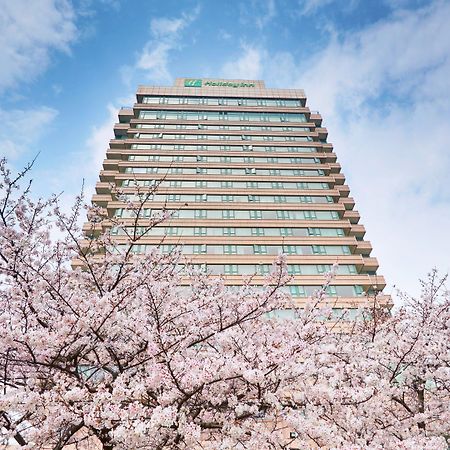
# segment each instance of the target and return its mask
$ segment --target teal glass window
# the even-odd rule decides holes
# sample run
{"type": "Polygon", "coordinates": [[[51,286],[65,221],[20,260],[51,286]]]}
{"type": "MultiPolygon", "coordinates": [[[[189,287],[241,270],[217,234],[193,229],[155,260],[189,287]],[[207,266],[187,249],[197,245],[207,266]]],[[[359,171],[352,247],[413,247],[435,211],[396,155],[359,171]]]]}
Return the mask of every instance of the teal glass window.
{"type": "Polygon", "coordinates": [[[254,236],[264,236],[265,233],[263,228],[252,228],[251,230],[251,234],[254,236]]]}
{"type": "Polygon", "coordinates": [[[195,210],[194,214],[194,218],[197,219],[206,219],[207,215],[207,211],[205,210],[195,210]]]}
{"type": "Polygon", "coordinates": [[[194,236],[206,236],[207,234],[207,229],[204,227],[195,227],[194,230],[194,236]]]}
{"type": "Polygon", "coordinates": [[[254,210],[249,211],[250,219],[262,219],[262,211],[254,210]]]}
{"type": "Polygon", "coordinates": [[[306,296],[306,292],[305,291],[304,286],[300,286],[296,285],[298,286],[289,286],[289,290],[290,294],[294,297],[304,297],[306,296]]]}
{"type": "Polygon", "coordinates": [[[223,248],[223,253],[226,254],[237,254],[237,246],[235,245],[224,245],[223,248]]]}
{"type": "Polygon", "coordinates": [[[293,245],[283,245],[283,252],[289,255],[296,254],[298,254],[298,250],[297,246],[293,245]]]}
{"type": "Polygon", "coordinates": [[[195,202],[206,202],[207,200],[207,194],[196,194],[195,197],[195,202]]]}
{"type": "Polygon", "coordinates": [[[313,254],[318,255],[326,255],[327,253],[325,246],[319,245],[313,245],[312,248],[313,254]]]}
{"type": "Polygon", "coordinates": [[[234,219],[235,217],[235,211],[233,210],[223,210],[222,213],[222,218],[225,219],[234,219]]]}
{"type": "Polygon", "coordinates": [[[292,275],[300,275],[302,274],[301,267],[299,264],[291,264],[293,265],[288,265],[288,269],[287,269],[289,274],[292,275]]]}
{"type": "Polygon", "coordinates": [[[253,245],[253,252],[255,255],[258,254],[267,254],[267,247],[264,245],[253,245]]]}
{"type": "Polygon", "coordinates": [[[291,219],[291,212],[289,211],[276,211],[277,218],[280,219],[291,219]]]}
{"type": "Polygon", "coordinates": [[[226,264],[224,267],[224,273],[227,275],[237,275],[238,273],[238,265],[232,264],[226,264]]]}
{"type": "Polygon", "coordinates": [[[173,236],[178,235],[178,227],[168,227],[166,230],[166,234],[169,236],[173,236]]]}
{"type": "Polygon", "coordinates": [[[292,228],[280,228],[280,235],[283,236],[291,236],[293,235],[293,231],[292,228]]]}
{"type": "Polygon", "coordinates": [[[206,254],[207,252],[207,246],[204,244],[196,244],[194,245],[193,246],[193,254],[206,254]]]}
{"type": "Polygon", "coordinates": [[[225,227],[227,228],[223,228],[223,235],[226,236],[235,236],[236,234],[236,229],[231,227],[225,227]]]}

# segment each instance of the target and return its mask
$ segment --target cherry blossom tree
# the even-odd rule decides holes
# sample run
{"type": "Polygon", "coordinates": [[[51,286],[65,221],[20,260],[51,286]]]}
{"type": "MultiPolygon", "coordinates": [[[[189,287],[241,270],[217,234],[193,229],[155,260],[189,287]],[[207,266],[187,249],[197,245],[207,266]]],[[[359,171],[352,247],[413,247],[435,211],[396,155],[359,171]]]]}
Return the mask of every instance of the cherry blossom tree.
{"type": "Polygon", "coordinates": [[[0,292],[0,424],[3,443],[14,442],[23,448],[176,449],[289,449],[330,448],[447,449],[445,438],[449,433],[449,297],[434,275],[419,301],[411,300],[394,315],[377,305],[377,299],[367,299],[369,307],[360,311],[359,320],[334,319],[323,295],[332,273],[324,281],[324,289],[298,309],[282,288],[289,282],[283,255],[276,260],[263,288],[255,289],[249,276],[239,290],[229,289],[220,277],[210,277],[189,264],[178,250],[163,255],[156,247],[150,254],[136,256],[134,250],[148,230],[167,218],[167,214],[142,220],[139,213],[151,192],[141,192],[140,201],[127,204],[137,220],[126,231],[126,245],[118,247],[108,230],[117,224],[99,208],[88,208],[89,228],[86,239],[77,225],[84,208],[80,197],[69,215],[60,211],[57,197],[33,202],[29,184],[23,187],[30,167],[13,177],[4,160],[0,164],[0,275],[2,284],[0,292]],[[289,308],[289,318],[279,312],[289,308]]]}
{"type": "MultiPolygon", "coordinates": [[[[141,220],[136,220],[135,230],[128,235],[128,246],[119,249],[106,232],[83,244],[77,225],[82,199],[77,201],[72,214],[66,216],[59,210],[57,198],[32,202],[28,188],[21,190],[20,186],[29,168],[13,179],[3,160],[0,166],[3,197],[0,207],[1,277],[0,365],[3,388],[0,405],[4,438],[12,438],[26,448],[47,448],[60,449],[69,444],[98,442],[103,449],[122,448],[229,448],[240,445],[249,448],[286,448],[284,417],[278,400],[301,371],[301,362],[309,357],[315,342],[326,336],[326,327],[315,319],[316,308],[305,309],[296,321],[279,321],[276,311],[287,306],[290,300],[280,289],[288,280],[283,259],[276,261],[263,289],[253,289],[249,277],[241,289],[232,292],[221,279],[209,277],[186,264],[179,251],[163,255],[156,249],[148,255],[135,256],[133,250],[144,234],[141,220]],[[64,237],[53,243],[50,235],[55,226],[64,237]]],[[[94,233],[105,219],[97,207],[88,210],[94,233]]],[[[148,229],[165,217],[149,218],[148,229]]],[[[142,203],[128,205],[138,216],[142,203]]]]}
{"type": "Polygon", "coordinates": [[[434,270],[423,285],[422,296],[417,300],[402,294],[402,307],[390,314],[374,300],[372,307],[361,312],[360,320],[348,325],[347,331],[327,341],[327,360],[323,361],[321,352],[315,352],[318,359],[307,362],[318,369],[313,383],[301,393],[301,413],[290,423],[303,438],[309,437],[320,447],[379,449],[447,449],[450,430],[450,299],[443,282],[434,270]]]}

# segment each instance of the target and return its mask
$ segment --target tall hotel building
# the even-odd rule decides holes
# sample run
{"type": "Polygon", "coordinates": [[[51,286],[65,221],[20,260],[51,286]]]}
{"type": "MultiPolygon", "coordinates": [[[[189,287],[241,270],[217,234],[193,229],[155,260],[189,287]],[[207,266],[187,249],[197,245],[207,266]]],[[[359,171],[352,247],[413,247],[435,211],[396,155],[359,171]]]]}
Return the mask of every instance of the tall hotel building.
{"type": "MultiPolygon", "coordinates": [[[[138,187],[148,187],[160,183],[157,191],[145,206],[142,215],[147,218],[165,208],[173,211],[172,218],[151,230],[136,248],[137,253],[146,251],[159,244],[165,252],[179,244],[189,261],[206,266],[207,273],[224,275],[226,285],[242,285],[242,275],[255,274],[254,283],[262,283],[278,253],[287,254],[288,270],[294,276],[288,288],[296,302],[300,304],[324,283],[324,274],[337,262],[337,274],[328,288],[328,300],[337,316],[345,308],[354,308],[364,304],[368,295],[381,291],[385,285],[384,277],[377,275],[378,263],[371,255],[372,245],[364,239],[365,229],[359,222],[360,218],[331,144],[327,142],[327,129],[323,128],[321,116],[307,107],[304,90],[266,88],[262,80],[243,80],[179,79],[172,87],[139,86],[137,93],[137,102],[132,108],[120,110],[119,121],[114,127],[115,137],[110,143],[93,199],[95,203],[107,209],[109,217],[119,218],[123,227],[131,224],[133,220],[129,211],[115,198],[112,187],[120,187],[130,200],[137,199],[138,187]]],[[[123,228],[116,227],[112,231],[118,244],[125,242],[123,228]]],[[[389,297],[380,295],[379,300],[389,302],[389,297]]]]}

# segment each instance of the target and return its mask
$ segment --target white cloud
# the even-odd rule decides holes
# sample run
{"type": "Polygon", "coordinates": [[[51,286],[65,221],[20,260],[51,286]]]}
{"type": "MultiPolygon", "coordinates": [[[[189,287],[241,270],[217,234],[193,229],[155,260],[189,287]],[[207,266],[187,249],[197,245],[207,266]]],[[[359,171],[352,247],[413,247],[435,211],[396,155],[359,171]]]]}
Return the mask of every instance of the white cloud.
{"type": "Polygon", "coordinates": [[[247,79],[259,79],[262,74],[262,60],[264,56],[264,52],[261,50],[255,47],[247,45],[242,46],[243,51],[242,55],[235,60],[225,63],[221,70],[222,78],[247,79]]]}
{"type": "Polygon", "coordinates": [[[90,172],[93,174],[98,174],[102,166],[102,163],[106,156],[106,151],[109,146],[109,142],[114,136],[113,130],[114,124],[118,122],[118,115],[119,109],[110,103],[107,107],[108,114],[103,123],[97,126],[93,126],[89,137],[86,143],[87,151],[87,155],[90,165],[90,172]]]}
{"type": "Polygon", "coordinates": [[[450,31],[448,24],[450,17],[450,5],[437,2],[431,7],[416,11],[400,11],[391,19],[377,24],[360,32],[345,36],[342,41],[336,38],[306,66],[301,80],[303,85],[313,90],[315,101],[333,112],[343,105],[349,108],[359,108],[368,100],[387,94],[406,95],[411,100],[435,101],[442,98],[442,89],[450,89],[450,77],[447,76],[450,65],[450,31]],[[439,89],[435,85],[436,81],[440,83],[439,89]]]}
{"type": "Polygon", "coordinates": [[[80,169],[82,174],[84,182],[84,195],[85,201],[89,203],[95,191],[95,187],[103,161],[106,157],[106,152],[109,147],[109,142],[114,136],[113,127],[118,121],[119,108],[110,102],[106,107],[106,113],[102,121],[97,125],[92,126],[87,139],[76,151],[65,159],[64,170],[64,180],[61,179],[61,171],[51,167],[43,175],[46,179],[46,190],[52,192],[63,192],[62,200],[62,204],[71,206],[76,196],[80,194],[81,188],[80,169]]]}
{"type": "Polygon", "coordinates": [[[19,82],[29,82],[46,69],[49,63],[50,53],[55,50],[67,52],[70,44],[76,37],[75,15],[69,2],[64,0],[40,0],[39,2],[31,0],[3,1],[0,10],[0,61],[2,61],[2,67],[0,71],[0,92],[8,87],[14,86],[19,82]]]}
{"type": "Polygon", "coordinates": [[[229,40],[233,37],[232,34],[222,29],[220,29],[218,33],[219,37],[224,40],[229,40]]]}
{"type": "Polygon", "coordinates": [[[300,6],[300,14],[305,16],[312,15],[318,11],[320,9],[328,6],[336,0],[300,0],[299,4],[300,6]]]}
{"type": "Polygon", "coordinates": [[[239,3],[239,20],[242,25],[247,28],[256,26],[260,31],[273,20],[277,16],[276,0],[251,0],[239,3]]]}
{"type": "Polygon", "coordinates": [[[262,29],[269,23],[273,20],[276,15],[276,11],[275,0],[268,0],[265,2],[258,1],[257,3],[260,14],[255,16],[255,22],[258,28],[262,29]]]}
{"type": "Polygon", "coordinates": [[[182,30],[189,22],[189,18],[184,17],[182,18],[173,19],[163,18],[157,18],[151,20],[150,29],[152,34],[155,38],[165,36],[172,35],[182,30]]]}
{"type": "Polygon", "coordinates": [[[269,86],[305,88],[311,110],[320,110],[347,180],[370,239],[380,263],[380,273],[385,275],[388,283],[414,293],[419,291],[418,279],[435,266],[445,272],[450,270],[450,240],[446,234],[450,227],[450,186],[447,179],[450,168],[450,154],[448,150],[450,114],[450,27],[450,3],[435,1],[426,7],[412,11],[397,9],[389,17],[359,31],[332,35],[328,44],[311,56],[299,58],[290,53],[271,54],[263,49],[246,46],[238,59],[225,65],[227,75],[231,75],[235,67],[238,76],[263,77],[269,86]]]}
{"type": "Polygon", "coordinates": [[[169,53],[172,48],[172,44],[168,42],[162,42],[154,43],[153,41],[147,43],[144,47],[135,67],[142,70],[147,71],[148,77],[154,80],[165,81],[169,80],[171,78],[168,67],[168,59],[169,53]]]}
{"type": "Polygon", "coordinates": [[[332,9],[340,9],[344,13],[352,11],[356,7],[360,0],[348,0],[345,2],[340,2],[336,0],[299,0],[299,8],[300,6],[299,14],[302,16],[311,16],[316,14],[320,11],[329,8],[332,3],[336,3],[336,6],[332,9]]]}
{"type": "Polygon", "coordinates": [[[450,4],[435,2],[429,7],[414,11],[398,11],[391,17],[359,32],[336,39],[299,69],[295,84],[306,89],[312,108],[320,110],[333,142],[361,214],[381,265],[381,273],[385,274],[388,282],[407,290],[418,289],[417,279],[424,276],[434,265],[444,271],[450,270],[448,255],[450,251],[450,240],[444,235],[450,227],[450,189],[447,179],[450,168],[450,155],[446,147],[449,140],[450,104],[448,94],[450,90],[450,29],[450,4]]]}
{"type": "Polygon", "coordinates": [[[445,202],[450,198],[447,176],[450,166],[450,157],[446,149],[450,134],[446,124],[450,121],[450,102],[444,92],[450,92],[450,31],[447,25],[450,19],[450,4],[435,3],[429,7],[416,12],[398,11],[392,18],[339,41],[335,39],[315,58],[296,83],[306,88],[313,107],[321,110],[342,164],[368,232],[374,243],[375,253],[380,259],[381,271],[386,274],[388,281],[409,290],[416,280],[435,265],[445,271],[449,270],[448,256],[450,244],[443,231],[450,227],[450,212],[445,202]]]}
{"type": "Polygon", "coordinates": [[[21,110],[17,109],[7,110],[0,109],[0,122],[2,126],[0,130],[0,140],[1,144],[0,153],[1,154],[11,160],[17,159],[23,154],[29,151],[34,152],[32,158],[41,150],[36,145],[40,138],[45,135],[46,128],[49,127],[58,114],[57,110],[47,107],[35,108],[37,109],[21,110]]]}
{"type": "Polygon", "coordinates": [[[138,54],[136,63],[131,66],[123,66],[121,70],[123,81],[127,84],[131,84],[134,75],[143,73],[146,78],[156,83],[160,83],[169,82],[172,78],[169,70],[170,54],[173,51],[180,48],[180,42],[181,32],[191,24],[197,17],[199,13],[199,8],[197,8],[190,14],[184,14],[178,18],[156,18],[151,20],[150,29],[151,39],[146,42],[142,49],[138,54]]]}

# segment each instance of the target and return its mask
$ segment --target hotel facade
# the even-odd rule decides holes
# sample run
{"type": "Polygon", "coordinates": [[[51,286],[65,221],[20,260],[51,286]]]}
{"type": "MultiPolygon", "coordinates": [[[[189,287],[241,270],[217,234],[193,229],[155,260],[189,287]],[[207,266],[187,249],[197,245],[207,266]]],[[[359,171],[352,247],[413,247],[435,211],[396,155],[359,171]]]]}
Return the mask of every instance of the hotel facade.
{"type": "Polygon", "coordinates": [[[137,91],[137,101],[132,108],[122,108],[106,155],[92,202],[102,207],[120,224],[111,229],[116,245],[125,244],[125,230],[134,222],[133,213],[125,208],[123,200],[138,201],[140,192],[158,186],[141,211],[143,221],[164,210],[170,211],[170,218],[156,226],[140,240],[135,253],[144,253],[158,245],[164,253],[179,245],[187,260],[202,266],[212,275],[223,275],[226,284],[236,286],[243,283],[242,275],[254,275],[254,284],[261,284],[278,254],[285,253],[292,280],[286,288],[299,306],[324,284],[324,275],[337,263],[337,273],[327,289],[327,300],[338,318],[347,307],[357,315],[357,308],[367,304],[367,298],[377,294],[380,302],[390,303],[390,297],[380,294],[385,286],[384,278],[377,273],[378,261],[371,256],[372,246],[364,238],[365,232],[331,143],[327,142],[327,130],[322,125],[322,117],[308,108],[304,91],[296,89],[269,89],[259,80],[178,79],[172,87],[140,86],[137,91]],[[124,196],[119,200],[114,192],[119,188],[124,196]]]}

